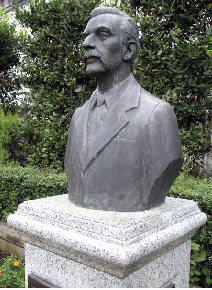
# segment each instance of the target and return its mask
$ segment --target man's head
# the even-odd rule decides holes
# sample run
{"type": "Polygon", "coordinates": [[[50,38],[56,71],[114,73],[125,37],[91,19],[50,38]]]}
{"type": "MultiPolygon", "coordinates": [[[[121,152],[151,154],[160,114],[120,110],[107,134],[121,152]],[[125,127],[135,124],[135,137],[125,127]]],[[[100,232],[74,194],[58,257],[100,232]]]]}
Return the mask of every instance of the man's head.
{"type": "Polygon", "coordinates": [[[131,70],[139,48],[139,33],[137,23],[125,13],[115,8],[109,7],[97,7],[91,13],[91,18],[88,23],[84,32],[85,38],[83,45],[86,51],[85,55],[86,71],[88,75],[96,77],[95,73],[106,73],[111,70],[115,71],[122,67],[122,63],[128,64],[131,70]]]}

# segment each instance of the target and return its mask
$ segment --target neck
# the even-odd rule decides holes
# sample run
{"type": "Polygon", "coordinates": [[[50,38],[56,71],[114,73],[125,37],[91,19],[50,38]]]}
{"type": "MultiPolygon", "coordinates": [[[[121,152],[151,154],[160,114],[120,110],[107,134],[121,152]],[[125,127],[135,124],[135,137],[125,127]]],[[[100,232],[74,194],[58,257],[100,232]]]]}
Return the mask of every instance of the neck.
{"type": "Polygon", "coordinates": [[[127,66],[127,68],[114,72],[109,73],[106,75],[99,75],[97,78],[97,83],[98,91],[103,94],[104,93],[105,93],[117,85],[118,85],[123,81],[129,76],[131,72],[130,67],[128,68],[127,66]]]}

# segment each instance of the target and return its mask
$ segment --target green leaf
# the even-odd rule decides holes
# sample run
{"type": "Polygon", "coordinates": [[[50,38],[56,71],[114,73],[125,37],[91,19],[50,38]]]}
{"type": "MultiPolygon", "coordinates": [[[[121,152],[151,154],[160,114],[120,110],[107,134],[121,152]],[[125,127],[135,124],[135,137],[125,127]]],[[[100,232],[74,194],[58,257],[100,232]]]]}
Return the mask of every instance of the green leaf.
{"type": "Polygon", "coordinates": [[[158,57],[159,56],[164,52],[161,50],[159,50],[157,53],[158,57]]]}
{"type": "Polygon", "coordinates": [[[209,286],[212,282],[212,278],[211,280],[209,276],[207,276],[206,278],[206,282],[209,286]]]}
{"type": "Polygon", "coordinates": [[[206,32],[208,36],[209,34],[209,37],[212,33],[212,26],[210,26],[207,30],[206,32]]]}
{"type": "Polygon", "coordinates": [[[206,275],[208,275],[209,271],[209,269],[205,268],[206,269],[202,269],[202,272],[206,275]]]}
{"type": "Polygon", "coordinates": [[[194,250],[199,250],[200,245],[193,242],[191,244],[191,249],[194,250]]]}
{"type": "Polygon", "coordinates": [[[206,251],[201,251],[200,253],[200,257],[206,259],[206,251]]]}
{"type": "Polygon", "coordinates": [[[194,273],[197,275],[201,275],[201,273],[199,271],[195,270],[194,269],[194,273]]]}
{"type": "Polygon", "coordinates": [[[192,277],[191,281],[193,282],[196,281],[200,281],[200,279],[196,277],[192,277]]]}

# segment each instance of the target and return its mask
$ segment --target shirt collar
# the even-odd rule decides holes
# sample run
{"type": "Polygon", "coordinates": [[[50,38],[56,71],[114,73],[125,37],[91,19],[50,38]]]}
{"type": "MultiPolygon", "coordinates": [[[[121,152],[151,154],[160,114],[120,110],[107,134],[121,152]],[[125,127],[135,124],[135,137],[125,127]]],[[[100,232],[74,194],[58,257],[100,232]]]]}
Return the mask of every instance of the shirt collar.
{"type": "MultiPolygon", "coordinates": [[[[132,77],[133,77],[132,72],[128,77],[119,84],[114,87],[108,91],[106,93],[102,94],[105,100],[105,102],[109,111],[111,110],[113,106],[119,99],[119,98],[128,86],[131,81],[132,77]]],[[[97,103],[97,96],[101,94],[98,94],[98,88],[97,88],[94,93],[94,101],[91,107],[91,110],[97,103]]]]}

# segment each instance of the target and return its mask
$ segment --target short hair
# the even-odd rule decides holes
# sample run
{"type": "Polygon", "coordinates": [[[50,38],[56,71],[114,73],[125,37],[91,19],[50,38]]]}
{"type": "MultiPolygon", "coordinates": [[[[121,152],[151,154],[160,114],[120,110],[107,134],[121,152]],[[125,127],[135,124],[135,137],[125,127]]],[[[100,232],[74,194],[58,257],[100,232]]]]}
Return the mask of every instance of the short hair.
{"type": "Polygon", "coordinates": [[[123,23],[121,26],[121,28],[124,32],[124,36],[123,43],[128,45],[129,42],[134,42],[136,45],[136,52],[132,59],[130,61],[131,71],[133,66],[133,65],[138,53],[139,47],[139,29],[137,24],[129,15],[124,12],[119,10],[119,9],[112,7],[98,7],[94,9],[93,9],[90,14],[91,18],[101,14],[115,14],[120,16],[123,17],[123,23]]]}

